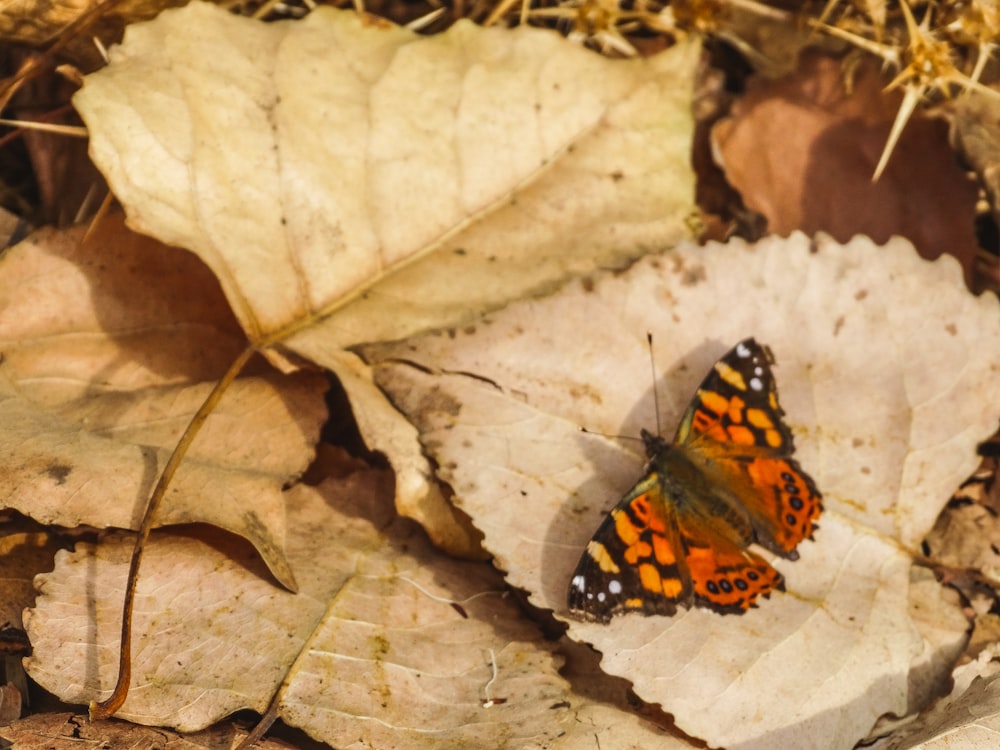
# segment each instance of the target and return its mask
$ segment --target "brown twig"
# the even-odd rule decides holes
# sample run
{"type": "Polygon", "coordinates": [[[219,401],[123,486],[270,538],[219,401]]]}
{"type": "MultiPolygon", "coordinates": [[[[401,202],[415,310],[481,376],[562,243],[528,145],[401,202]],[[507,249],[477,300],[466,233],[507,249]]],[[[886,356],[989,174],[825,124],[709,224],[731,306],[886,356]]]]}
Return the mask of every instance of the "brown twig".
{"type": "Polygon", "coordinates": [[[138,573],[145,545],[150,533],[157,510],[173,477],[198,433],[228,388],[243,369],[257,348],[249,344],[235,360],[213,389],[191,420],[166,464],[146,507],[142,523],[137,535],[130,563],[122,617],[119,670],[117,682],[113,692],[106,700],[99,703],[92,701],[88,707],[91,720],[108,719],[119,710],[127,697],[131,675],[131,647],[132,617],[138,573]]]}

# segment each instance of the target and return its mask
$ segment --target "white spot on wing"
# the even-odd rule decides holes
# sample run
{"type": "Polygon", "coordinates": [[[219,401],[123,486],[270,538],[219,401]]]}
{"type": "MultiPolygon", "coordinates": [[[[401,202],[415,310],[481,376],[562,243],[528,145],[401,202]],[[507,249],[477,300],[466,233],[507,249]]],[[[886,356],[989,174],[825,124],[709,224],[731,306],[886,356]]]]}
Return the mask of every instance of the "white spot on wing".
{"type": "Polygon", "coordinates": [[[606,598],[606,596],[603,592],[599,592],[597,596],[598,601],[600,602],[604,602],[606,598]]]}
{"type": "Polygon", "coordinates": [[[755,377],[750,380],[750,388],[755,391],[761,391],[763,388],[763,384],[760,378],[755,377]]]}
{"type": "Polygon", "coordinates": [[[751,351],[746,345],[741,342],[736,347],[735,351],[738,357],[742,358],[746,358],[751,355],[751,351]]]}
{"type": "Polygon", "coordinates": [[[585,580],[583,575],[577,575],[572,578],[571,584],[572,588],[582,593],[585,589],[585,580]]]}
{"type": "Polygon", "coordinates": [[[622,585],[618,580],[614,579],[609,581],[608,586],[608,590],[611,594],[616,595],[620,594],[622,590],[622,585]]]}

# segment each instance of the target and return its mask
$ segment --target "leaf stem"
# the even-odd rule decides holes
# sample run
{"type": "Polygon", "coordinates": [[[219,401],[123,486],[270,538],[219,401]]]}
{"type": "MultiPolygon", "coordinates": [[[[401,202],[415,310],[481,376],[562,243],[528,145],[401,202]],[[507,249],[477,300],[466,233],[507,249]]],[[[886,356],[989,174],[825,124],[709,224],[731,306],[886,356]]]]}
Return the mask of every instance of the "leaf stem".
{"type": "Polygon", "coordinates": [[[135,542],[131,558],[123,606],[118,679],[113,692],[106,700],[99,703],[92,701],[89,706],[90,720],[108,719],[121,708],[127,697],[131,675],[131,649],[132,615],[134,606],[137,577],[145,545],[150,533],[157,510],[173,477],[198,433],[228,388],[245,366],[257,349],[252,345],[248,345],[233,362],[192,418],[163,469],[156,486],[148,502],[135,542]]]}

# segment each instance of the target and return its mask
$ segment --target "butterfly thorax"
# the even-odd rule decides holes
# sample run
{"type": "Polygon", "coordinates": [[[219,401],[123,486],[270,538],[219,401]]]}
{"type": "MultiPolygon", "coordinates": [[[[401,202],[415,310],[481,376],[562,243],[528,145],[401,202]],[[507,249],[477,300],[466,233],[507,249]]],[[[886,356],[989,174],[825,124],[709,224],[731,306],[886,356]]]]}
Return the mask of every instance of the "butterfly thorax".
{"type": "MultiPolygon", "coordinates": [[[[654,477],[662,494],[661,502],[670,503],[677,512],[690,519],[689,525],[711,524],[729,540],[744,546],[754,541],[754,530],[749,516],[737,496],[725,489],[727,485],[719,480],[725,472],[724,468],[702,453],[687,450],[684,444],[672,443],[643,429],[642,434],[648,458],[646,475],[654,477]]],[[[689,537],[683,540],[686,546],[700,546],[689,537]]]]}

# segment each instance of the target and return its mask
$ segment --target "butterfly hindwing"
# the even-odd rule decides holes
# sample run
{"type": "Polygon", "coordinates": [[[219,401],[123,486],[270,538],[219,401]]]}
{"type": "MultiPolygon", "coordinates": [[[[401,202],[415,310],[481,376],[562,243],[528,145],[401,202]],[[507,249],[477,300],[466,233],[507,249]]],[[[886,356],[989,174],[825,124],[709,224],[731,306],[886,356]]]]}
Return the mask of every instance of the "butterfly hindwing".
{"type": "Polygon", "coordinates": [[[649,473],[625,496],[604,520],[587,546],[572,577],[568,599],[569,610],[587,619],[606,622],[617,612],[639,611],[645,614],[674,614],[678,603],[686,604],[691,600],[692,589],[673,507],[663,500],[658,474],[649,473]]]}
{"type": "Polygon", "coordinates": [[[702,519],[689,518],[689,524],[682,529],[687,551],[686,562],[692,582],[693,591],[699,604],[722,613],[741,613],[757,605],[757,597],[768,597],[773,590],[784,590],[783,576],[760,556],[702,519]]]}
{"type": "Polygon", "coordinates": [[[798,553],[794,550],[800,542],[812,537],[823,509],[820,493],[811,477],[803,471],[795,460],[780,458],[758,458],[747,463],[745,469],[751,483],[752,488],[743,501],[749,512],[757,534],[757,540],[766,547],[789,559],[798,559],[798,553]]]}

